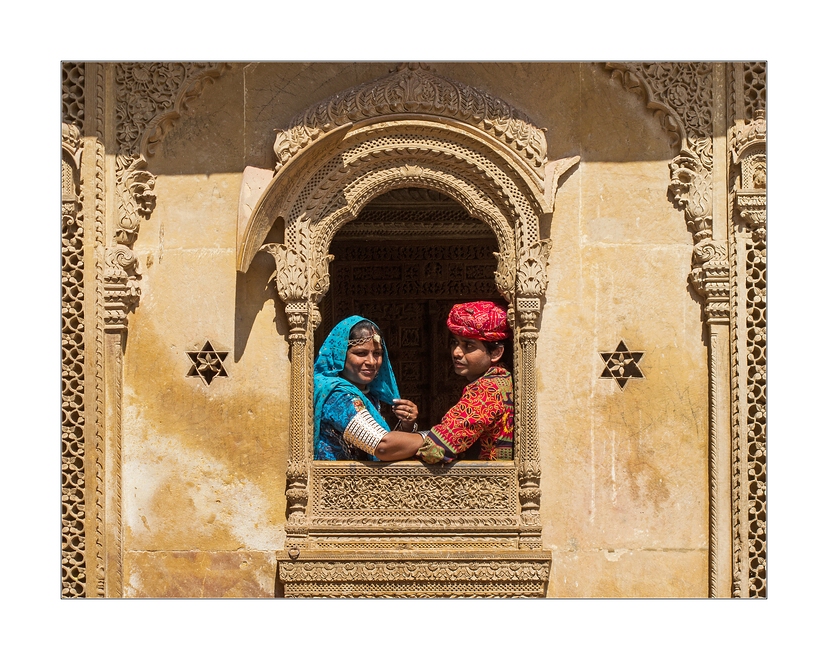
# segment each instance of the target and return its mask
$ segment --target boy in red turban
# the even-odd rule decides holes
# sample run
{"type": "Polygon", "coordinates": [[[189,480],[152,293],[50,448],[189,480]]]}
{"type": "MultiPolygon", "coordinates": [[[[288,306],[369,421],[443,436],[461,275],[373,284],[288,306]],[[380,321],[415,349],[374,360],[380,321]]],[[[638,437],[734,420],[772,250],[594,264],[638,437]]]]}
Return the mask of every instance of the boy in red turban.
{"type": "MultiPolygon", "coordinates": [[[[456,304],[449,313],[447,325],[452,334],[451,349],[455,372],[470,381],[463,391],[460,401],[447,412],[442,421],[431,429],[417,434],[394,432],[387,434],[377,447],[376,456],[381,460],[398,460],[415,455],[429,463],[450,463],[465,453],[464,457],[482,460],[511,460],[513,456],[514,407],[512,378],[507,366],[512,335],[504,308],[489,301],[456,304]]],[[[416,406],[411,412],[416,417],[416,406]]]]}

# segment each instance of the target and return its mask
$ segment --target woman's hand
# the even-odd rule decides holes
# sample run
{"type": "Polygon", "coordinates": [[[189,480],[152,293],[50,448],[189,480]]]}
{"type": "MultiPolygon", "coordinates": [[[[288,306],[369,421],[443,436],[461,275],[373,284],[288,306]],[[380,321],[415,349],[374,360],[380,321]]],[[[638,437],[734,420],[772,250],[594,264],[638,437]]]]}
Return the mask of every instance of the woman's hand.
{"type": "Polygon", "coordinates": [[[395,415],[400,421],[400,429],[407,432],[412,432],[418,416],[418,408],[412,401],[403,399],[393,399],[393,411],[395,415]]]}

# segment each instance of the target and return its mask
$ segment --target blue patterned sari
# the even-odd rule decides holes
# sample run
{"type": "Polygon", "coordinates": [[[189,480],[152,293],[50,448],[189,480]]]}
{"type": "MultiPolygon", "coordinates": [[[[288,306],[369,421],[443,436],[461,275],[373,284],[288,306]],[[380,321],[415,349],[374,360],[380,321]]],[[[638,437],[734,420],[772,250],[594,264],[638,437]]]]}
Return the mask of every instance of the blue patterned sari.
{"type": "Polygon", "coordinates": [[[372,460],[371,456],[342,442],[342,432],[352,417],[364,407],[384,429],[391,430],[379,411],[379,403],[383,402],[392,405],[394,399],[400,395],[384,341],[383,346],[383,360],[376,377],[369,385],[367,393],[362,392],[358,387],[340,376],[345,364],[350,329],[361,321],[368,320],[358,316],[350,316],[336,325],[322,344],[314,366],[314,460],[372,460]]]}

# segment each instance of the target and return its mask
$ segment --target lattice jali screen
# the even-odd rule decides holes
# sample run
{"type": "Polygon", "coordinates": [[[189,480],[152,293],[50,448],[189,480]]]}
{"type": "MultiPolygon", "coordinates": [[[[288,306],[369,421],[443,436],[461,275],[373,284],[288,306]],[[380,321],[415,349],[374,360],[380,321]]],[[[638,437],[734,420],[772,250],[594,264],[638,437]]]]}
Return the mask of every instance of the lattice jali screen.
{"type": "Polygon", "coordinates": [[[62,93],[61,97],[63,121],[83,127],[84,118],[84,99],[85,65],[81,63],[72,63],[68,62],[62,64],[62,93]]]}
{"type": "Polygon", "coordinates": [[[744,100],[746,121],[749,122],[757,118],[757,111],[760,110],[764,111],[766,106],[766,62],[757,62],[753,63],[745,64],[744,75],[744,100]]]}
{"type": "Polygon", "coordinates": [[[766,597],[766,525],[767,521],[766,508],[766,339],[766,245],[763,235],[758,235],[748,247],[746,260],[747,272],[747,375],[748,379],[747,396],[747,408],[748,430],[747,445],[749,489],[748,528],[748,552],[750,576],[750,597],[766,597]]]}
{"type": "Polygon", "coordinates": [[[64,202],[62,237],[62,418],[62,572],[62,595],[66,597],[85,596],[84,480],[84,390],[83,229],[73,201],[64,202]]]}
{"type": "Polygon", "coordinates": [[[61,163],[61,184],[62,328],[61,479],[62,514],[61,518],[62,564],[61,593],[63,597],[86,597],[84,470],[85,436],[85,410],[84,403],[85,381],[83,242],[84,238],[80,175],[75,161],[84,124],[84,87],[85,65],[76,63],[62,63],[61,109],[64,126],[64,150],[61,163]]]}

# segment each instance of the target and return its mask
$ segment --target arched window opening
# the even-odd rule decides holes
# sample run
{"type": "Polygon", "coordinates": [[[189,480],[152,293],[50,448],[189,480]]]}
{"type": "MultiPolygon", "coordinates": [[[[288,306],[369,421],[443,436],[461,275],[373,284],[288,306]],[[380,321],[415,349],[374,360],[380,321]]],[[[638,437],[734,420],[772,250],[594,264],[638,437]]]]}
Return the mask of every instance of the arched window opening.
{"type": "Polygon", "coordinates": [[[316,331],[314,346],[317,353],[324,339],[338,321],[353,314],[364,316],[377,323],[384,335],[402,397],[413,400],[420,410],[419,423],[422,428],[433,426],[460,397],[466,381],[454,373],[448,348],[449,334],[445,321],[450,307],[458,302],[487,299],[505,304],[494,283],[498,245],[494,234],[486,224],[473,218],[454,199],[435,191],[419,188],[402,188],[380,195],[365,207],[357,218],[340,229],[331,243],[330,290],[320,302],[321,323],[316,331]]]}

